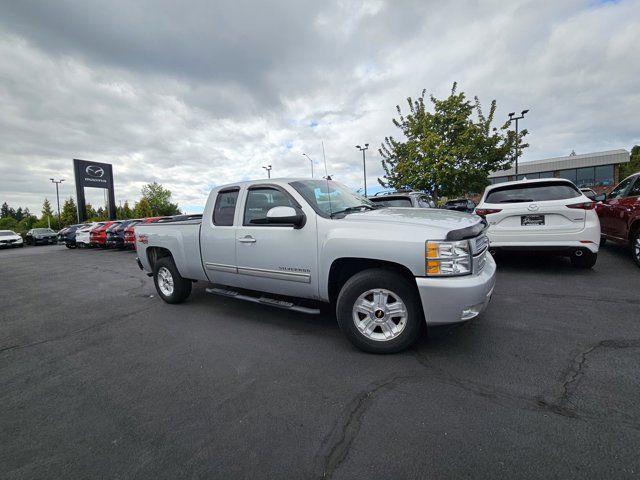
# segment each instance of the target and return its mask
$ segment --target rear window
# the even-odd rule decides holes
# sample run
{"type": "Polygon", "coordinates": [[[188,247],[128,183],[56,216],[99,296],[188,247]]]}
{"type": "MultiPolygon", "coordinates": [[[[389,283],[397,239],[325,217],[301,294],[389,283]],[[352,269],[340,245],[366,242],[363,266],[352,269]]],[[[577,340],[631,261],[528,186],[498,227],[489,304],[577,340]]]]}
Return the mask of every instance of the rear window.
{"type": "Polygon", "coordinates": [[[377,204],[379,204],[388,207],[412,207],[411,199],[407,198],[370,198],[370,200],[377,204]]]}
{"type": "Polygon", "coordinates": [[[540,183],[511,185],[496,188],[490,191],[485,200],[486,203],[507,203],[530,202],[561,200],[573,198],[581,196],[581,192],[572,183],[550,182],[538,182],[540,183]]]}

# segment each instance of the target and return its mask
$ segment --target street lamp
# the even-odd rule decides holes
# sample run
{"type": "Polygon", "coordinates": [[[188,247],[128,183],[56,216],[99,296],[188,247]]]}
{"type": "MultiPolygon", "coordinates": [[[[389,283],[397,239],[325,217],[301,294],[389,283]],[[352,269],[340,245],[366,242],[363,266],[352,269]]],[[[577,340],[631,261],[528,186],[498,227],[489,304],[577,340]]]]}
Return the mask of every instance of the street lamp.
{"type": "Polygon", "coordinates": [[[518,120],[523,119],[526,113],[530,112],[527,108],[526,110],[522,110],[521,115],[517,117],[514,117],[515,113],[516,112],[512,112],[508,114],[509,118],[509,124],[511,121],[515,121],[515,131],[516,135],[515,152],[515,175],[517,181],[518,171],[518,146],[519,142],[518,133],[519,132],[518,127],[518,120]]]}
{"type": "Polygon", "coordinates": [[[59,179],[61,180],[57,181],[52,178],[49,179],[56,185],[57,208],[58,214],[58,227],[62,226],[61,225],[60,213],[59,192],[59,184],[60,184],[66,180],[62,179],[59,179]]]}
{"type": "Polygon", "coordinates": [[[306,157],[310,162],[311,168],[311,175],[312,179],[314,177],[313,168],[313,160],[305,153],[301,154],[306,157]]]}
{"type": "Polygon", "coordinates": [[[272,166],[270,165],[266,166],[261,167],[266,170],[268,174],[268,178],[270,179],[270,172],[272,168],[272,166]]]}
{"type": "Polygon", "coordinates": [[[356,145],[355,149],[356,148],[358,149],[362,152],[363,160],[363,164],[364,184],[364,196],[367,197],[367,193],[366,172],[366,166],[365,151],[368,149],[369,145],[367,142],[364,147],[359,146],[361,145],[356,145]]]}

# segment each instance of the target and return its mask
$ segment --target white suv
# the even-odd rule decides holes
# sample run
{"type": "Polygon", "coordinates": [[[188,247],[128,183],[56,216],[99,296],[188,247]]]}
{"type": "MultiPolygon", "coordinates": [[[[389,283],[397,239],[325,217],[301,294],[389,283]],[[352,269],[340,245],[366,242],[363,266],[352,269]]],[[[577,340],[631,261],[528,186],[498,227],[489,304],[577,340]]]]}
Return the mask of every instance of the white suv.
{"type": "Polygon", "coordinates": [[[600,224],[595,208],[595,203],[587,197],[569,180],[548,178],[547,179],[512,181],[488,186],[475,210],[476,214],[485,218],[489,224],[488,233],[491,253],[495,253],[501,250],[542,251],[569,256],[576,267],[592,268],[596,262],[600,238],[600,224]]]}
{"type": "Polygon", "coordinates": [[[90,234],[91,230],[97,227],[104,225],[105,222],[94,222],[82,228],[81,228],[76,231],[76,245],[80,248],[86,248],[90,246],[90,234]]]}

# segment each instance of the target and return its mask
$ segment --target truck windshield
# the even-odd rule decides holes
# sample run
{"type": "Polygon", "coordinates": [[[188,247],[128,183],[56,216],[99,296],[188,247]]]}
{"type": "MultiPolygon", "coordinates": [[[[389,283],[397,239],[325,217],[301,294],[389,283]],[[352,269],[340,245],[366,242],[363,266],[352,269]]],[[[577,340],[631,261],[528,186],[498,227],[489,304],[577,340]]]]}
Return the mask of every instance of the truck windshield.
{"type": "Polygon", "coordinates": [[[293,182],[290,185],[298,191],[318,214],[325,217],[329,217],[339,212],[345,213],[359,210],[360,207],[364,207],[377,208],[375,204],[366,198],[354,192],[347,187],[335,181],[317,180],[306,180],[293,182]]]}

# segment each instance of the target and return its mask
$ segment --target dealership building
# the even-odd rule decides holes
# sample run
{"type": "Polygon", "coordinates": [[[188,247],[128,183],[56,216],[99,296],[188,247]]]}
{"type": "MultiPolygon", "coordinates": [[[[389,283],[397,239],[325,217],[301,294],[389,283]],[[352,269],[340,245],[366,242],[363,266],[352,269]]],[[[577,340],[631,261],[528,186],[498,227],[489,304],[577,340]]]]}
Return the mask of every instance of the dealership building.
{"type": "Polygon", "coordinates": [[[599,193],[603,191],[607,192],[620,181],[620,164],[630,162],[630,155],[628,151],[621,149],[608,151],[583,154],[578,155],[574,154],[567,156],[519,163],[517,179],[515,173],[515,168],[494,172],[489,175],[490,184],[495,184],[513,180],[545,178],[562,178],[569,179],[581,188],[592,188],[599,193]]]}

